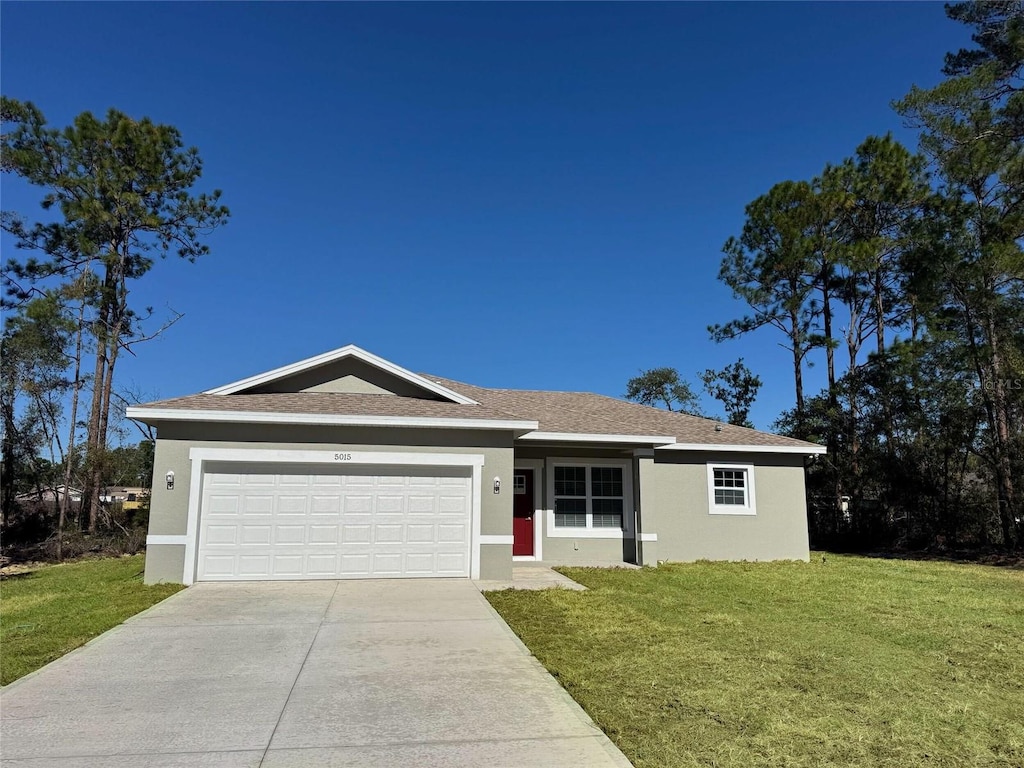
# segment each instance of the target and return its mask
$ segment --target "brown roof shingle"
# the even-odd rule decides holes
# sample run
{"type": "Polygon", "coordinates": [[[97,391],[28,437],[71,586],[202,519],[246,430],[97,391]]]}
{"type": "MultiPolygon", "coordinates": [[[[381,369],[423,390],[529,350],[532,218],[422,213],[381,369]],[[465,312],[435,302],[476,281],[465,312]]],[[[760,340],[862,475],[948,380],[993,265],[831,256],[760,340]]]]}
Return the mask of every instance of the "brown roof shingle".
{"type": "Polygon", "coordinates": [[[672,437],[683,444],[804,448],[813,444],[795,439],[676,412],[671,412],[593,393],[483,388],[434,376],[424,377],[478,401],[478,406],[391,395],[313,392],[221,395],[201,394],[148,403],[138,409],[179,409],[197,411],[247,411],[263,413],[351,415],[494,420],[519,420],[538,421],[540,432],[609,435],[640,435],[672,437]]]}
{"type": "Polygon", "coordinates": [[[481,403],[539,422],[539,431],[559,433],[622,434],[671,436],[683,444],[750,445],[770,447],[805,447],[810,444],[804,441],[676,412],[671,412],[610,397],[586,392],[562,392],[527,390],[488,389],[432,376],[425,376],[431,380],[469,396],[481,403]]]}
{"type": "Polygon", "coordinates": [[[177,409],[203,411],[247,411],[262,413],[353,415],[504,420],[520,418],[486,405],[464,405],[441,401],[398,396],[387,394],[372,394],[300,392],[294,393],[240,394],[222,395],[200,394],[147,403],[143,408],[160,409],[177,409]]]}

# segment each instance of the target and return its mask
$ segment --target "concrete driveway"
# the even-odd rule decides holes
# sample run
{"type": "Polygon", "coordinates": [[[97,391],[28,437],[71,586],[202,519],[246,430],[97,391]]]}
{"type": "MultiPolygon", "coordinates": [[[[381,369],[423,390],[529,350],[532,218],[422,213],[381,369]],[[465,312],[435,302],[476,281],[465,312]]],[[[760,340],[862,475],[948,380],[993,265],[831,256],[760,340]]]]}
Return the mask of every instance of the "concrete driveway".
{"type": "Polygon", "coordinates": [[[187,589],[38,672],[8,686],[0,695],[0,755],[4,768],[48,766],[126,768],[357,766],[483,766],[493,768],[630,766],[624,757],[528,652],[470,582],[458,580],[397,580],[384,581],[200,584],[187,589]]]}

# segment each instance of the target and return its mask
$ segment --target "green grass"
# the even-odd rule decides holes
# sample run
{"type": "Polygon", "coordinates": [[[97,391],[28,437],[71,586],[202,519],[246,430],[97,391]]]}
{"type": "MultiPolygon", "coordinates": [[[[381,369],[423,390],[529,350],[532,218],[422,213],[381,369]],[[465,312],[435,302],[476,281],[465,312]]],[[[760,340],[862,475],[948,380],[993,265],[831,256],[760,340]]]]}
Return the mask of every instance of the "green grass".
{"type": "Polygon", "coordinates": [[[528,646],[638,768],[704,766],[747,768],[753,766],[1024,767],[1024,572],[980,566],[873,559],[819,554],[809,563],[711,563],[679,564],[640,570],[558,569],[591,591],[489,592],[487,598],[528,646]]]}
{"type": "Polygon", "coordinates": [[[147,586],[142,583],[145,556],[100,559],[46,567],[24,574],[13,575],[0,582],[0,684],[5,685],[65,654],[130,617],[181,589],[181,585],[166,584],[147,586]]]}

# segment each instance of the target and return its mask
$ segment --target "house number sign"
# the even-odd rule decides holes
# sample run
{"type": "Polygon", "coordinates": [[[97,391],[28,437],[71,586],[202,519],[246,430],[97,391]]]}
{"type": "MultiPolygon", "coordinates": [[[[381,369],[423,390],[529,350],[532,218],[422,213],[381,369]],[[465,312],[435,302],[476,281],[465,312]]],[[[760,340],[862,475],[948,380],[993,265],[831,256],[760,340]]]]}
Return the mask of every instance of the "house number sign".
{"type": "Polygon", "coordinates": [[[344,452],[346,453],[334,453],[334,460],[344,462],[351,461],[353,457],[352,453],[344,452]]]}

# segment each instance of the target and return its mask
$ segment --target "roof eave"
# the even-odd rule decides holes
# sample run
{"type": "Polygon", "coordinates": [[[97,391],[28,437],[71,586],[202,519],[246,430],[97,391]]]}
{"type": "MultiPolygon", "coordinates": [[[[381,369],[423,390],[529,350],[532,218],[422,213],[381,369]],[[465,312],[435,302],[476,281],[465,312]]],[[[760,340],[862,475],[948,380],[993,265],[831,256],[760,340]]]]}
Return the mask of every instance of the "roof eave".
{"type": "Polygon", "coordinates": [[[658,446],[674,443],[677,438],[670,436],[586,433],[562,433],[538,431],[532,431],[518,437],[519,440],[534,442],[567,443],[609,443],[629,445],[658,446]]]}
{"type": "Polygon", "coordinates": [[[766,445],[738,444],[688,443],[677,443],[669,445],[656,446],[657,450],[676,451],[700,451],[762,453],[773,453],[811,455],[819,455],[828,453],[826,447],[808,443],[804,445],[780,445],[776,446],[766,445]]]}
{"type": "Polygon", "coordinates": [[[537,429],[537,421],[506,419],[487,419],[378,415],[294,413],[137,407],[128,407],[125,412],[128,418],[150,424],[157,422],[201,422],[339,426],[361,426],[487,430],[509,430],[519,433],[525,433],[537,429]]]}

